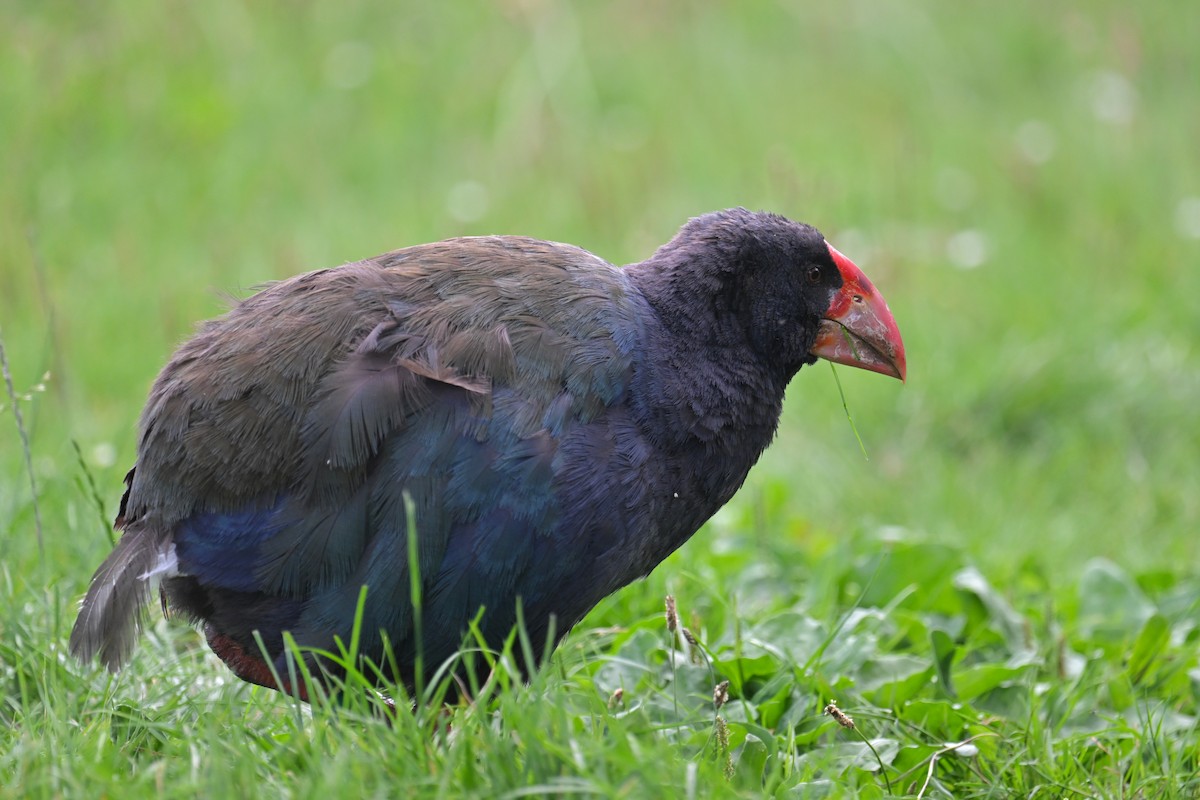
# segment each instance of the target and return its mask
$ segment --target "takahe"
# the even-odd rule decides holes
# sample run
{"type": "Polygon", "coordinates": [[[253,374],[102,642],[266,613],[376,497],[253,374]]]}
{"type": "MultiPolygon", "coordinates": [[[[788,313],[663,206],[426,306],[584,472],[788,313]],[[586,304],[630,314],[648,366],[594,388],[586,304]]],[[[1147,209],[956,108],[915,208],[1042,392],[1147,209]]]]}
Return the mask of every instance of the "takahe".
{"type": "MultiPolygon", "coordinates": [[[[414,685],[419,627],[425,678],[456,652],[476,615],[487,642],[502,643],[521,614],[532,642],[556,641],[606,595],[651,571],[732,497],[776,432],[786,387],[798,370],[818,357],[905,379],[903,342],[887,305],[863,273],[813,228],[776,215],[733,209],[695,218],[648,260],[620,269],[577,247],[513,236],[462,238],[418,246],[272,284],[204,326],[177,350],[154,383],[141,419],[137,456],[116,521],[121,541],[94,575],[69,641],[73,653],[117,669],[129,658],[151,586],[161,583],[164,606],[203,624],[209,645],[241,679],[305,696],[305,686],[290,686],[285,631],[302,647],[335,652],[350,639],[363,586],[360,653],[401,684],[414,685]],[[421,601],[420,625],[415,627],[406,498],[411,498],[421,601]]],[[[335,670],[321,658],[308,657],[317,679],[335,670]]]]}

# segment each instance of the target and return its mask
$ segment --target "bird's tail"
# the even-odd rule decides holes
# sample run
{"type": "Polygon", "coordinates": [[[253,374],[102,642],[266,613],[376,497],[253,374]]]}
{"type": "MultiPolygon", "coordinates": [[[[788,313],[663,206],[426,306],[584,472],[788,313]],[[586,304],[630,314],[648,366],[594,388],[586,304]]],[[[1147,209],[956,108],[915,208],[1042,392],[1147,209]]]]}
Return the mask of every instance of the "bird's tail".
{"type": "Polygon", "coordinates": [[[142,611],[158,578],[176,574],[177,564],[173,542],[156,530],[134,524],[125,531],[114,550],[95,572],[69,639],[70,650],[80,660],[87,662],[98,655],[101,662],[111,671],[117,671],[128,659],[133,650],[142,620],[142,611]]]}

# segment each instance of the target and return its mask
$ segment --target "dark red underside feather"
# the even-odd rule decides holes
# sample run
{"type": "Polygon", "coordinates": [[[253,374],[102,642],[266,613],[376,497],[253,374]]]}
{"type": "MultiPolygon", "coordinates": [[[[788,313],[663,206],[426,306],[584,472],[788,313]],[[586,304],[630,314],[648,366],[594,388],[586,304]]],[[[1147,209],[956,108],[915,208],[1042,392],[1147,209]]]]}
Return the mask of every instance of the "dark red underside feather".
{"type": "Polygon", "coordinates": [[[296,697],[305,702],[309,701],[306,685],[301,682],[294,692],[286,678],[279,676],[282,685],[278,685],[267,662],[262,658],[251,653],[231,637],[216,632],[209,626],[206,630],[207,642],[215,654],[242,680],[271,689],[275,689],[296,697]]]}

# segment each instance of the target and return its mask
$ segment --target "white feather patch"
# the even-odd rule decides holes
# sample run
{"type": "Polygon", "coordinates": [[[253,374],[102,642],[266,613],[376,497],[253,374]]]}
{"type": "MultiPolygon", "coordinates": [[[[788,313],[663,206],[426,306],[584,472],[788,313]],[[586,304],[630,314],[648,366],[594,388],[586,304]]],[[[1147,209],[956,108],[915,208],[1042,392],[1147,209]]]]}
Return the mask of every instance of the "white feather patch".
{"type": "Polygon", "coordinates": [[[175,544],[171,542],[167,547],[156,554],[156,560],[147,571],[138,576],[142,581],[151,581],[156,583],[164,578],[177,577],[180,573],[175,544]]]}

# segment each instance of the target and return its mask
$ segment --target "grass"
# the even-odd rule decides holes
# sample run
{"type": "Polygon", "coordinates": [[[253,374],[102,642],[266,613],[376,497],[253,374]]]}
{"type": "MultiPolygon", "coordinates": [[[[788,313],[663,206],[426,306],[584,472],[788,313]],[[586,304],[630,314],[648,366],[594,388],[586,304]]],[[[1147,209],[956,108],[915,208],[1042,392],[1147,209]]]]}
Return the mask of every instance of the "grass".
{"type": "Polygon", "coordinates": [[[120,1],[103,5],[13,2],[0,7],[0,240],[0,331],[12,378],[0,433],[0,796],[794,796],[1010,797],[1190,797],[1200,793],[1197,763],[1199,408],[1200,174],[1194,82],[1200,13],[1186,4],[919,4],[904,0],[834,4],[441,3],[416,7],[120,1]],[[454,234],[512,232],[577,243],[619,263],[643,258],[688,216],[737,203],[814,222],[882,288],[904,332],[911,371],[907,387],[849,369],[836,374],[870,459],[864,460],[828,370],[804,370],[792,387],[781,433],[737,498],[652,576],[601,603],[528,686],[514,682],[500,657],[494,682],[470,705],[426,705],[385,725],[368,703],[307,709],[231,678],[184,625],[152,619],[133,664],[115,678],[75,663],[63,652],[77,597],[108,548],[121,477],[133,458],[135,418],[154,372],[194,324],[264,281],[454,234]],[[661,610],[670,593],[697,645],[668,634],[661,610]],[[29,436],[36,509],[13,405],[29,436]],[[822,712],[831,700],[856,722],[852,731],[822,712]],[[717,709],[712,692],[724,680],[731,700],[717,709]]]}

